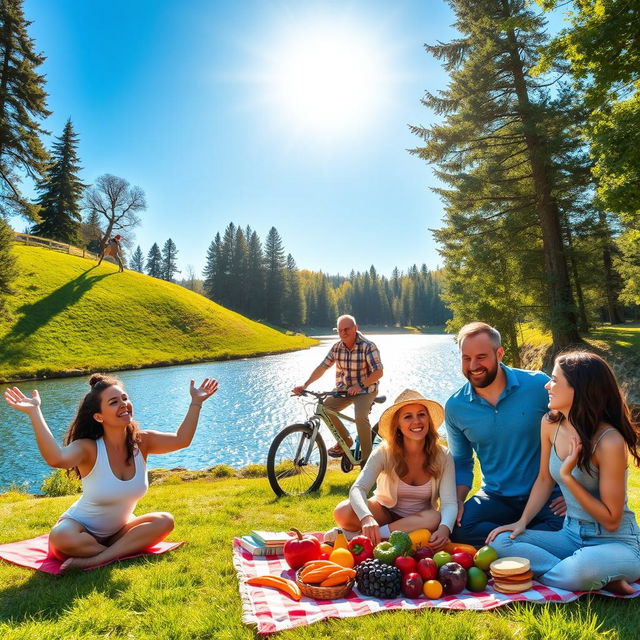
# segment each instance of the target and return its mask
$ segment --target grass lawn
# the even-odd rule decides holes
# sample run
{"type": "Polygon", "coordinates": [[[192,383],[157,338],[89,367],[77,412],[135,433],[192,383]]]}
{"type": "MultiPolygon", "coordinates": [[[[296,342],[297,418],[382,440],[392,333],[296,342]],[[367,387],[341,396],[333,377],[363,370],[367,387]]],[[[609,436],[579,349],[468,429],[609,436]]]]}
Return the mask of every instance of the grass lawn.
{"type": "MultiPolygon", "coordinates": [[[[169,481],[151,487],[137,512],[168,510],[176,517],[176,529],[169,539],[188,541],[187,546],[163,556],[134,560],[84,573],[55,578],[0,562],[0,637],[4,640],[86,640],[110,638],[236,640],[256,637],[253,629],[243,625],[236,576],[231,560],[231,538],[255,528],[280,530],[295,525],[307,530],[324,530],[330,526],[332,507],[345,496],[355,475],[332,471],[327,476],[320,494],[302,499],[275,499],[265,479],[228,479],[174,484],[169,481]]],[[[383,638],[390,640],[405,638],[461,640],[474,639],[491,640],[554,639],[558,640],[637,639],[640,626],[640,600],[617,601],[593,595],[565,605],[512,605],[489,612],[389,612],[352,619],[325,621],[277,635],[284,640],[322,639],[343,640],[383,638]]],[[[33,498],[14,493],[0,496],[0,543],[38,535],[47,531],[74,498],[33,498]]],[[[640,472],[634,471],[630,477],[631,506],[637,511],[640,506],[640,472]]]]}
{"type": "Polygon", "coordinates": [[[301,335],[290,336],[250,320],[180,286],[131,271],[120,273],[115,265],[106,262],[97,268],[94,261],[64,254],[43,248],[16,245],[14,249],[18,259],[19,275],[13,286],[15,294],[8,298],[9,319],[0,319],[0,381],[29,377],[72,373],[78,375],[87,371],[123,369],[164,364],[176,364],[288,351],[312,346],[316,341],[301,335]]]}

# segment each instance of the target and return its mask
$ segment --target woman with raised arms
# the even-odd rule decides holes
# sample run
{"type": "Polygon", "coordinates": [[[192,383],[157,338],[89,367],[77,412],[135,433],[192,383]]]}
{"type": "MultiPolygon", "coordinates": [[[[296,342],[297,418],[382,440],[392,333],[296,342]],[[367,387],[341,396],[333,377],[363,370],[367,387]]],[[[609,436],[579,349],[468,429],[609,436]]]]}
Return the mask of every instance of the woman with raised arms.
{"type": "Polygon", "coordinates": [[[381,416],[379,422],[379,435],[385,440],[371,455],[349,492],[349,499],[340,503],[333,513],[338,527],[326,533],[325,540],[335,539],[339,527],[348,539],[361,532],[369,537],[375,545],[396,530],[408,532],[423,528],[432,532],[429,545],[437,551],[448,542],[457,514],[457,502],[452,454],[438,443],[437,429],[443,423],[444,411],[439,403],[425,398],[417,391],[405,390],[381,416]],[[372,498],[367,497],[375,483],[376,487],[372,498]]]}
{"type": "Polygon", "coordinates": [[[635,592],[630,583],[640,578],[640,531],[634,514],[627,505],[627,469],[629,453],[639,467],[638,431],[611,368],[601,357],[585,351],[573,351],[556,357],[551,379],[546,385],[549,395],[549,413],[543,417],[541,425],[541,458],[540,471],[522,515],[517,522],[494,529],[487,538],[501,556],[521,556],[529,559],[534,577],[544,584],[569,590],[595,590],[603,588],[626,595],[635,592]],[[525,528],[547,500],[557,481],[566,502],[567,510],[562,529],[558,531],[539,531],[525,528]]]}
{"type": "Polygon", "coordinates": [[[164,454],[189,446],[194,436],[202,403],[217,391],[218,383],[207,377],[198,388],[190,381],[191,401],[186,416],[175,433],[141,430],[133,419],[133,406],[121,382],[115,378],[95,373],[88,381],[91,389],[83,399],[60,447],[43,418],[39,393],[35,389],[29,399],[16,386],[5,391],[5,400],[10,407],[27,414],[31,421],[38,447],[45,461],[52,467],[75,470],[81,479],[83,492],[80,498],[61,516],[49,535],[50,554],[64,561],[61,570],[97,566],[141,551],[161,541],[173,530],[174,522],[170,513],[158,512],[135,517],[134,511],[138,501],[145,495],[148,487],[146,463],[148,454],[164,454]]]}

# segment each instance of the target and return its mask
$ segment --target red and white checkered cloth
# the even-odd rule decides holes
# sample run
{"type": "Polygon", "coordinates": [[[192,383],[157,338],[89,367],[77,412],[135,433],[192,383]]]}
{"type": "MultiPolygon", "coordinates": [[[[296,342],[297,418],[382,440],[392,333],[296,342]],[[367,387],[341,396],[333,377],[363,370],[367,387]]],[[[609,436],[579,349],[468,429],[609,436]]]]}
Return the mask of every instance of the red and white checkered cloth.
{"type": "MultiPolygon", "coordinates": [[[[460,610],[490,610],[517,601],[527,601],[540,603],[555,602],[569,602],[588,592],[573,592],[545,586],[535,582],[532,589],[523,593],[510,595],[499,593],[488,586],[486,591],[481,593],[463,592],[454,596],[447,596],[437,600],[400,598],[384,600],[359,595],[356,589],[342,599],[322,601],[304,597],[297,602],[275,589],[247,585],[246,580],[251,577],[263,575],[276,575],[294,579],[294,573],[285,562],[283,556],[254,556],[242,548],[237,537],[233,543],[233,560],[238,576],[243,613],[242,617],[243,623],[256,625],[258,634],[267,634],[315,622],[330,617],[346,618],[359,616],[386,610],[434,608],[460,610]]],[[[607,596],[621,598],[630,598],[640,595],[640,583],[635,583],[636,593],[629,596],[616,595],[603,591],[594,592],[607,596]]]]}

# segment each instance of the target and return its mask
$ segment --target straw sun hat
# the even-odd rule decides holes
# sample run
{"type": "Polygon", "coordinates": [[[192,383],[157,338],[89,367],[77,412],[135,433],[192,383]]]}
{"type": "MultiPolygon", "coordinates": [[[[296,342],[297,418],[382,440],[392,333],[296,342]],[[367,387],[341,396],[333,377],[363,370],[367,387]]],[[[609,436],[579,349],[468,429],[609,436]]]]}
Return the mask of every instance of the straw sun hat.
{"type": "Polygon", "coordinates": [[[427,410],[434,428],[437,430],[444,420],[444,409],[439,403],[425,398],[418,392],[406,388],[395,400],[393,405],[387,408],[382,414],[379,420],[378,427],[379,435],[386,440],[390,440],[393,430],[392,423],[394,415],[403,407],[410,404],[419,404],[424,406],[427,410]]]}

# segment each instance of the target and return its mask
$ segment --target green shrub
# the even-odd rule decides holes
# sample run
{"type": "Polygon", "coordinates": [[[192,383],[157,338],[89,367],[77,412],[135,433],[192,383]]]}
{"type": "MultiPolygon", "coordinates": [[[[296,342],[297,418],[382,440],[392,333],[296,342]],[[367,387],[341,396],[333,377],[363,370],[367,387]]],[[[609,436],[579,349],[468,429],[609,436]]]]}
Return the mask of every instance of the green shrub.
{"type": "Polygon", "coordinates": [[[56,469],[44,480],[41,486],[41,490],[44,495],[51,497],[70,495],[81,493],[81,483],[79,478],[73,474],[68,474],[64,469],[56,469]]]}
{"type": "Polygon", "coordinates": [[[235,477],[236,473],[234,468],[228,465],[223,464],[219,464],[210,468],[207,472],[214,478],[222,478],[235,477]]]}
{"type": "Polygon", "coordinates": [[[247,478],[253,478],[266,477],[267,473],[265,465],[256,464],[252,464],[245,467],[239,470],[240,477],[247,478]]]}

